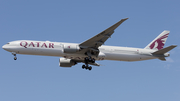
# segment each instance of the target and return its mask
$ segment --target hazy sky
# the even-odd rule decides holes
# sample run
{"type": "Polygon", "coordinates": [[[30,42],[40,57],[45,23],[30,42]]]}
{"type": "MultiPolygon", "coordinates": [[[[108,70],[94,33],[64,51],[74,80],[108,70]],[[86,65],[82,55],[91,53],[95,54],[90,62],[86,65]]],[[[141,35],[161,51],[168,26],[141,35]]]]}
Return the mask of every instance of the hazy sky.
{"type": "Polygon", "coordinates": [[[38,56],[24,55],[17,55],[18,59],[17,61],[13,61],[13,55],[1,48],[0,51],[0,101],[180,101],[180,30],[180,0],[152,0],[148,1],[142,0],[88,0],[65,0],[67,1],[58,0],[0,0],[0,45],[2,46],[10,41],[19,40],[31,40],[63,42],[71,42],[80,43],[92,37],[109,27],[123,18],[129,17],[130,18],[117,28],[111,38],[106,41],[106,45],[122,46],[143,48],[164,30],[171,30],[170,34],[165,46],[179,45],[169,53],[172,55],[165,62],[157,59],[144,61],[134,62],[110,61],[97,61],[103,66],[97,67],[93,66],[92,71],[81,69],[82,64],[79,64],[70,68],[65,68],[59,67],[59,57],[38,56]]]}

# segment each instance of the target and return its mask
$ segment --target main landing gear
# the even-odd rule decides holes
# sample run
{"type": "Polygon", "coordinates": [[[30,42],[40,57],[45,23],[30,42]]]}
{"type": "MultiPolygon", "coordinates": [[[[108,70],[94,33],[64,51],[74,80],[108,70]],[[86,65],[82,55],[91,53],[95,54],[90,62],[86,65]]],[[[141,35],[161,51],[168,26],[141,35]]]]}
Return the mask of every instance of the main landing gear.
{"type": "Polygon", "coordinates": [[[89,61],[91,63],[95,63],[95,59],[93,57],[93,60],[90,56],[89,58],[87,57],[84,59],[85,65],[82,65],[82,69],[87,69],[92,70],[92,67],[90,66],[88,66],[89,61]]]}
{"type": "Polygon", "coordinates": [[[13,56],[14,54],[14,60],[17,60],[16,53],[12,53],[13,56]]]}
{"type": "Polygon", "coordinates": [[[90,65],[89,67],[86,63],[86,65],[82,65],[82,69],[87,69],[91,70],[92,68],[90,65]]]}

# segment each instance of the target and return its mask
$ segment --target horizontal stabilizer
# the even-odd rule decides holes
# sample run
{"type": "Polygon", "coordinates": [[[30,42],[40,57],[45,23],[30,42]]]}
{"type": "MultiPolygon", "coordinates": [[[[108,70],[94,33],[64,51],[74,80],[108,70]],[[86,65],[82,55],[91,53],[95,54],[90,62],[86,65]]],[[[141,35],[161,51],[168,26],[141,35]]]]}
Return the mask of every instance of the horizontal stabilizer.
{"type": "Polygon", "coordinates": [[[156,55],[161,55],[168,52],[169,51],[176,47],[178,45],[171,45],[171,46],[164,48],[153,53],[151,54],[156,55]]]}
{"type": "Polygon", "coordinates": [[[159,57],[158,59],[163,60],[161,61],[166,61],[165,57],[159,57]]]}

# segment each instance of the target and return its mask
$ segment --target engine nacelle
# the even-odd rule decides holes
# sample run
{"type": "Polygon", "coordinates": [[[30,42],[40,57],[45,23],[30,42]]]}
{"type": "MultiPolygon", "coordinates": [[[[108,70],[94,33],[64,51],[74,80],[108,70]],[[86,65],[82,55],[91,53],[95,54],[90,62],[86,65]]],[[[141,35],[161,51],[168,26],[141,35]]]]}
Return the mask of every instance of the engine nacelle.
{"type": "Polygon", "coordinates": [[[70,45],[64,45],[64,53],[75,53],[79,51],[80,49],[81,48],[77,45],[72,44],[70,45]]]}
{"type": "Polygon", "coordinates": [[[62,67],[70,67],[76,64],[76,62],[72,61],[74,60],[64,58],[60,58],[59,61],[59,66],[62,67]]]}

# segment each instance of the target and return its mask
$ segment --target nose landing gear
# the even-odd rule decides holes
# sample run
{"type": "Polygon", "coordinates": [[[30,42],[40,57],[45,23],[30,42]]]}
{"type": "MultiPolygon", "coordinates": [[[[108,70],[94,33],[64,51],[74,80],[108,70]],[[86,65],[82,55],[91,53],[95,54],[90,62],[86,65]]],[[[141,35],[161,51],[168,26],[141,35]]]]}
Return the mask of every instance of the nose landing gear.
{"type": "Polygon", "coordinates": [[[14,60],[17,60],[17,57],[14,57],[14,60]]]}
{"type": "Polygon", "coordinates": [[[16,53],[12,53],[13,56],[14,54],[14,60],[17,60],[16,53]]]}

